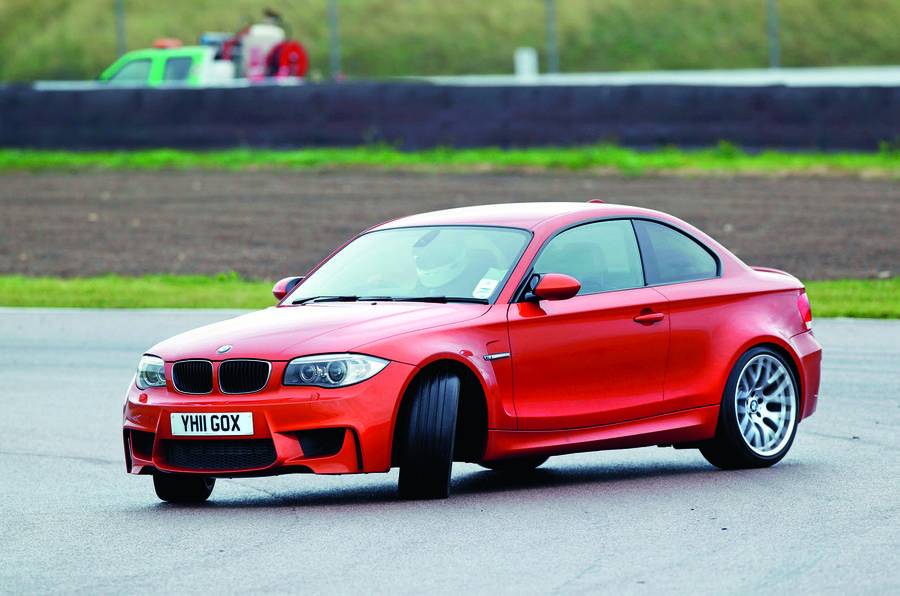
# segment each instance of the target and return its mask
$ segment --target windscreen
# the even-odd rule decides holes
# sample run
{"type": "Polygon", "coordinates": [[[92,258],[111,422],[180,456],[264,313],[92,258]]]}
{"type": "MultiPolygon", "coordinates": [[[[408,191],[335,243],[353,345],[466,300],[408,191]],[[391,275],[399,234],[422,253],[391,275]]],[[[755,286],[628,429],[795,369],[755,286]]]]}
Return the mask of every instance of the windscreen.
{"type": "Polygon", "coordinates": [[[531,233],[521,229],[483,226],[442,226],[389,229],[367,233],[353,240],[302,282],[285,302],[297,304],[316,301],[381,299],[386,300],[419,300],[480,302],[488,303],[495,299],[511,270],[518,260],[531,237],[531,233]]]}

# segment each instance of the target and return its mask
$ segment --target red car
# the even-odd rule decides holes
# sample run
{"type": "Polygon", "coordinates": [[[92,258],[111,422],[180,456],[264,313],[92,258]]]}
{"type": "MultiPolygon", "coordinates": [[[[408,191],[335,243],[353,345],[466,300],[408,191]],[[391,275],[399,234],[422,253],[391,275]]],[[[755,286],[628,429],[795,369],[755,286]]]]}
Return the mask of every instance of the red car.
{"type": "Polygon", "coordinates": [[[816,411],[822,351],[811,330],[811,309],[802,283],[782,271],[748,266],[707,235],[675,217],[645,209],[595,202],[512,204],[462,208],[405,217],[360,233],[304,278],[286,278],[273,287],[279,305],[184,333],[153,346],[141,359],[124,408],[124,446],[128,473],[153,476],[157,496],[171,502],[198,502],[209,498],[216,477],[261,476],[287,473],[334,474],[384,472],[399,466],[399,492],[405,498],[447,498],[453,461],[475,462],[498,471],[536,468],[552,455],[655,445],[696,448],[715,466],[728,469],[771,466],[786,456],[800,421],[816,411]]]}

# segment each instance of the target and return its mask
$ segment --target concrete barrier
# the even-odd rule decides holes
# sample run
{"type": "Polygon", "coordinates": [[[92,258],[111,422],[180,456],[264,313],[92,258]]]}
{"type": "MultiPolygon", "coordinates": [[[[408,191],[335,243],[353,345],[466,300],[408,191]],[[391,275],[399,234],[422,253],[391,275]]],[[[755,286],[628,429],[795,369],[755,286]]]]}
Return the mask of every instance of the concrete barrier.
{"type": "Polygon", "coordinates": [[[900,86],[836,87],[649,85],[462,86],[405,82],[359,82],[340,84],[276,85],[218,88],[118,88],[41,90],[25,85],[0,86],[0,146],[51,149],[128,149],[162,147],[201,149],[237,147],[289,148],[357,145],[384,142],[409,150],[436,147],[497,147],[566,146],[607,142],[639,148],[673,145],[686,148],[709,146],[724,140],[749,149],[877,150],[882,142],[896,143],[900,137],[900,86]]]}

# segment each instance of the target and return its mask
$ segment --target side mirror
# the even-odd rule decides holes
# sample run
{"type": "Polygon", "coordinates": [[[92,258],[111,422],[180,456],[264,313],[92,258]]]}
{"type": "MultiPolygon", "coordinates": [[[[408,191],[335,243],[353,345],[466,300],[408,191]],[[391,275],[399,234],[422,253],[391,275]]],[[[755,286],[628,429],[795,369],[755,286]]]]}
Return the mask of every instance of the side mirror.
{"type": "Polygon", "coordinates": [[[275,283],[272,289],[272,293],[279,302],[298,285],[304,278],[296,276],[284,278],[275,283]]]}
{"type": "Polygon", "coordinates": [[[549,273],[542,276],[532,291],[533,295],[540,299],[553,300],[565,300],[573,297],[577,295],[581,288],[581,284],[574,278],[565,274],[549,273]]]}

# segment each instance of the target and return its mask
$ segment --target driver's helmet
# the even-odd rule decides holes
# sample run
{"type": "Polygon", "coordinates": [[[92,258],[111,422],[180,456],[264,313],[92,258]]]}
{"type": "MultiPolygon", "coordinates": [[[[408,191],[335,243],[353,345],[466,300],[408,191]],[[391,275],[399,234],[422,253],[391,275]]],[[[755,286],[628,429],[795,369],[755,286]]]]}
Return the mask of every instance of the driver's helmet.
{"type": "Polygon", "coordinates": [[[412,252],[419,279],[423,286],[430,288],[435,288],[443,286],[454,280],[466,269],[466,250],[461,242],[455,242],[451,234],[440,230],[432,230],[420,238],[413,246],[412,252]]]}

